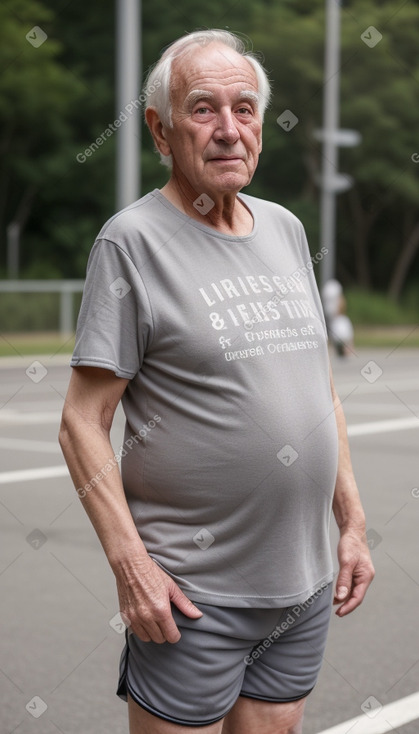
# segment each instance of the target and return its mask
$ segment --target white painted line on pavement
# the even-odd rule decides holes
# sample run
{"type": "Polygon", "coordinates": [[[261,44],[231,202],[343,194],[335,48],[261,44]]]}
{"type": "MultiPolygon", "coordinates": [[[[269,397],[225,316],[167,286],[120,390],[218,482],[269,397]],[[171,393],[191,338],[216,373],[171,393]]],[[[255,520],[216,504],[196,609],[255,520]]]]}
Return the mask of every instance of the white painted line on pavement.
{"type": "Polygon", "coordinates": [[[368,699],[364,702],[365,713],[359,716],[318,733],[322,734],[384,734],[419,718],[419,692],[381,707],[371,703],[367,703],[368,699]]]}
{"type": "Polygon", "coordinates": [[[57,440],[56,442],[29,440],[16,438],[4,438],[0,437],[0,449],[12,449],[10,450],[32,451],[38,453],[61,453],[61,450],[57,440]]]}
{"type": "Polygon", "coordinates": [[[48,411],[55,411],[62,410],[64,405],[64,398],[60,400],[56,399],[51,399],[51,388],[49,388],[48,393],[44,393],[46,397],[44,400],[33,400],[28,396],[21,395],[19,399],[19,396],[14,404],[6,404],[4,408],[4,412],[15,414],[22,414],[22,408],[27,408],[30,413],[33,414],[37,411],[44,412],[48,409],[48,411]],[[25,396],[25,400],[21,399],[25,396]]]}
{"type": "Polygon", "coordinates": [[[340,382],[335,374],[335,385],[339,396],[343,398],[345,394],[352,392],[356,387],[356,395],[374,395],[389,393],[389,388],[396,392],[407,392],[419,390],[419,380],[417,376],[411,378],[407,375],[400,380],[393,376],[385,380],[382,376],[375,383],[368,383],[363,379],[361,383],[359,380],[354,381],[340,382]]]}
{"type": "Polygon", "coordinates": [[[64,465],[57,466],[11,471],[0,473],[0,484],[4,484],[17,482],[53,478],[69,476],[68,468],[64,465]]]}
{"type": "Polygon", "coordinates": [[[395,432],[410,429],[419,428],[419,418],[413,416],[411,417],[362,423],[348,426],[348,436],[359,436],[390,432],[395,432]]]}
{"type": "Polygon", "coordinates": [[[5,410],[0,410],[0,423],[4,423],[14,425],[24,425],[52,423],[59,423],[61,418],[61,412],[57,412],[29,413],[11,411],[5,410]]]}
{"type": "MultiPolygon", "coordinates": [[[[406,408],[401,404],[396,404],[387,402],[373,403],[365,399],[362,403],[343,402],[344,413],[347,417],[352,416],[358,420],[357,416],[368,416],[370,420],[376,420],[400,418],[406,417],[406,408]]],[[[408,401],[413,414],[419,415],[419,401],[417,397],[415,403],[408,401]]]]}

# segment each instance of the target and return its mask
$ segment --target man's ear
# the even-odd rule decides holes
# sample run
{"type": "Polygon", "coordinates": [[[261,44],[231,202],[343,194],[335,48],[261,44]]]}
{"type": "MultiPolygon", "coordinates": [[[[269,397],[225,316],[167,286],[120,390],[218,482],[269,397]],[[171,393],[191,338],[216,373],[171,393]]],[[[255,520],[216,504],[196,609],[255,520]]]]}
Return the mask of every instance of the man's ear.
{"type": "Polygon", "coordinates": [[[157,111],[154,107],[148,107],[145,112],[145,119],[157,149],[160,153],[166,156],[171,156],[171,150],[166,138],[163,124],[161,121],[157,111]]]}

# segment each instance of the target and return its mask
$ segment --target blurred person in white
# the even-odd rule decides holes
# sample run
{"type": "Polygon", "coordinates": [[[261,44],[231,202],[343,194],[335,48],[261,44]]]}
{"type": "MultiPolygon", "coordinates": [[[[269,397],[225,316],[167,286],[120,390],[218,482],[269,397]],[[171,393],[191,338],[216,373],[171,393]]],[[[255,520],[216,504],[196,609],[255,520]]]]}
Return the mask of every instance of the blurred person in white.
{"type": "Polygon", "coordinates": [[[347,305],[342,286],[340,282],[335,279],[330,279],[324,285],[321,292],[321,297],[329,338],[335,349],[339,357],[347,357],[354,353],[354,331],[352,323],[346,312],[347,305]]]}
{"type": "Polygon", "coordinates": [[[352,323],[346,312],[342,312],[335,316],[332,320],[330,329],[331,337],[337,353],[341,357],[348,357],[354,353],[354,331],[352,323]]]}
{"type": "Polygon", "coordinates": [[[185,35],[169,47],[149,75],[146,120],[158,152],[170,169],[170,180],[114,216],[101,229],[90,256],[72,363],[73,371],[63,413],[60,442],[73,479],[115,575],[121,613],[128,626],[117,694],[128,702],[130,734],[181,734],[192,729],[210,734],[294,734],[301,732],[305,700],[317,681],[333,602],[341,618],[361,604],[374,573],[365,536],[365,517],[350,462],[344,415],[329,370],[325,323],[304,230],[298,219],[283,207],[239,192],[254,176],[262,146],[262,119],[271,92],[264,69],[234,33],[208,30],[185,35]],[[127,419],[120,473],[108,435],[120,399],[127,419]],[[340,531],[336,590],[328,530],[332,508],[340,531]]]}
{"type": "Polygon", "coordinates": [[[343,292],[342,284],[337,280],[333,278],[326,281],[322,288],[321,293],[322,304],[327,326],[329,327],[331,321],[339,312],[341,299],[343,292]]]}

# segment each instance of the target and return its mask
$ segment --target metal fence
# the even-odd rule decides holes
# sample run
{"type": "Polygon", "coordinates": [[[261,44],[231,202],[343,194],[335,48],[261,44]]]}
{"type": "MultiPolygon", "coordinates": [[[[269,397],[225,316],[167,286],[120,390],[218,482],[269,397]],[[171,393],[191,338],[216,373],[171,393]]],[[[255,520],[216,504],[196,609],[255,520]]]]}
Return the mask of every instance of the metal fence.
{"type": "Polygon", "coordinates": [[[74,294],[82,292],[84,285],[84,280],[0,280],[0,293],[57,293],[60,295],[59,316],[59,328],[61,336],[67,336],[73,332],[75,328],[73,302],[74,294]]]}

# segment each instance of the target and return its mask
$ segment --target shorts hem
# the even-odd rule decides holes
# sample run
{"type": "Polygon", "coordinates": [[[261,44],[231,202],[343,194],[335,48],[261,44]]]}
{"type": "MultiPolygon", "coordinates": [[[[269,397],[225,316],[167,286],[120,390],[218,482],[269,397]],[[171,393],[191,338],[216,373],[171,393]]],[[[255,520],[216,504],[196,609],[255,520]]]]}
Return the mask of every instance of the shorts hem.
{"type": "MultiPolygon", "coordinates": [[[[161,719],[177,725],[192,727],[201,727],[210,725],[223,719],[228,712],[214,718],[197,722],[189,721],[191,720],[180,719],[161,712],[150,705],[139,699],[138,695],[134,693],[127,680],[125,682],[125,687],[126,691],[134,701],[138,705],[149,713],[161,719]]],[[[127,701],[127,696],[123,698],[127,701]]]]}
{"type": "Polygon", "coordinates": [[[274,703],[287,703],[297,701],[302,699],[306,697],[314,690],[314,686],[308,690],[304,693],[293,697],[281,698],[250,694],[251,693],[241,692],[239,695],[243,697],[274,703]]]}

